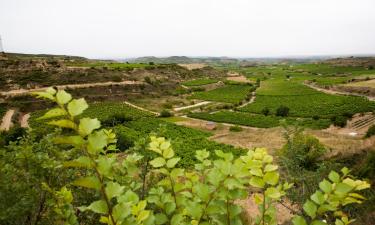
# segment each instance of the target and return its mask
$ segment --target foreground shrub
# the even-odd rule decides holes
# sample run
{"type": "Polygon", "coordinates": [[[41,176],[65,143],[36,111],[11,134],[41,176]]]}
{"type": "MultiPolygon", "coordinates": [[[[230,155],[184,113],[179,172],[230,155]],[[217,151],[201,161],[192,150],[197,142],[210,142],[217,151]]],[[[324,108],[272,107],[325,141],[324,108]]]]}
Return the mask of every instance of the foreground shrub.
{"type": "Polygon", "coordinates": [[[281,107],[277,108],[276,112],[276,116],[287,117],[289,113],[289,108],[285,106],[279,106],[281,107]]]}
{"type": "MultiPolygon", "coordinates": [[[[37,92],[38,96],[57,102],[59,106],[47,112],[42,118],[47,119],[64,116],[62,118],[48,122],[49,124],[69,129],[73,132],[66,136],[61,136],[54,138],[55,143],[73,146],[72,150],[81,152],[78,156],[64,163],[64,166],[80,171],[77,179],[71,184],[87,189],[96,194],[97,200],[77,208],[81,212],[91,212],[98,215],[101,223],[114,225],[121,224],[190,224],[194,225],[203,224],[242,224],[240,217],[242,208],[235,204],[236,200],[246,198],[251,187],[255,193],[255,203],[259,206],[260,212],[255,221],[256,224],[277,225],[275,203],[280,200],[293,185],[281,182],[278,170],[278,166],[273,163],[273,157],[269,155],[265,149],[259,148],[248,151],[246,155],[236,158],[230,153],[225,153],[219,150],[215,152],[216,160],[210,160],[210,154],[207,150],[196,151],[196,157],[199,162],[192,171],[177,167],[181,158],[176,157],[169,141],[164,138],[151,135],[149,139],[144,141],[138,148],[143,156],[137,153],[124,155],[116,154],[116,135],[110,130],[100,129],[101,125],[97,119],[88,118],[76,119],[88,106],[84,99],[72,99],[70,95],[64,91],[57,92],[53,89],[49,89],[45,92],[37,92]],[[151,176],[154,182],[146,182],[151,176]]],[[[303,207],[305,217],[297,216],[292,220],[295,225],[315,224],[326,224],[335,220],[336,225],[347,224],[351,221],[346,214],[341,211],[343,206],[354,203],[362,203],[363,197],[357,192],[370,186],[366,182],[352,179],[347,168],[343,168],[341,176],[335,172],[330,172],[329,179],[321,182],[320,188],[303,207]]],[[[73,203],[73,196],[69,188],[63,187],[57,191],[45,186],[49,193],[53,193],[55,203],[54,208],[60,223],[69,224],[77,224],[73,203]]]]}
{"type": "Polygon", "coordinates": [[[367,138],[372,136],[375,135],[375,125],[371,125],[373,126],[370,126],[366,133],[365,137],[367,138]]]}
{"type": "Polygon", "coordinates": [[[160,113],[160,117],[169,117],[173,116],[173,113],[167,110],[162,110],[160,113]]]}

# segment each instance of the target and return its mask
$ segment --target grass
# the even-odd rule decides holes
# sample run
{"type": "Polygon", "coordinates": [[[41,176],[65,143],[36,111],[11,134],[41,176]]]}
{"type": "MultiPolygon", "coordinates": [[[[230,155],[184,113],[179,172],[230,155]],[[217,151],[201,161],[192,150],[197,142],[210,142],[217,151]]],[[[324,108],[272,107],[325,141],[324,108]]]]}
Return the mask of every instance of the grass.
{"type": "Polygon", "coordinates": [[[182,83],[182,85],[187,86],[200,86],[209,84],[216,83],[219,81],[215,79],[206,78],[202,78],[204,79],[198,79],[187,81],[182,83]]]}
{"type": "Polygon", "coordinates": [[[210,91],[204,92],[197,92],[193,94],[190,98],[195,99],[199,99],[208,101],[212,101],[228,103],[236,104],[239,103],[248,96],[251,91],[254,88],[248,85],[226,85],[226,86],[215,89],[210,91]]]}

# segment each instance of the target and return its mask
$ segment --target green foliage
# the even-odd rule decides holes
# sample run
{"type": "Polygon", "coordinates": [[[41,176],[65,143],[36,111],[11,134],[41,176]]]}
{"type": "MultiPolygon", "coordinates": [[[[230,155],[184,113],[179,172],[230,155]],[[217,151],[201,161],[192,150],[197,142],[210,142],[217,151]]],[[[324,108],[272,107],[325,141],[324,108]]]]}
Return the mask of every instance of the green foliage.
{"type": "Polygon", "coordinates": [[[169,117],[173,116],[173,112],[172,114],[171,112],[167,110],[164,110],[160,112],[160,117],[166,118],[164,117],[169,117]]]}
{"type": "Polygon", "coordinates": [[[282,106],[282,105],[278,107],[276,111],[276,116],[287,117],[289,113],[289,108],[285,106],[282,106]]]}
{"type": "Polygon", "coordinates": [[[193,113],[189,114],[189,117],[197,118],[212,121],[229,123],[248,126],[255,127],[265,128],[276,127],[280,125],[284,120],[289,124],[298,124],[299,126],[306,127],[314,129],[323,129],[329,127],[331,121],[327,119],[322,119],[316,120],[308,118],[295,118],[287,117],[287,118],[272,116],[273,115],[267,116],[259,114],[253,114],[241,112],[224,111],[220,111],[215,113],[193,113]]]}
{"type": "Polygon", "coordinates": [[[235,132],[240,132],[244,129],[243,128],[237,125],[233,126],[232,125],[229,129],[230,131],[235,132]]]}
{"type": "Polygon", "coordinates": [[[183,82],[182,85],[187,86],[200,86],[209,84],[216,83],[219,81],[215,79],[205,78],[201,78],[203,79],[197,79],[183,82]]]}
{"type": "MultiPolygon", "coordinates": [[[[77,208],[82,212],[89,212],[99,215],[101,223],[108,224],[224,224],[242,224],[240,217],[241,207],[235,204],[236,200],[246,198],[248,189],[252,187],[258,190],[255,196],[255,203],[260,207],[260,214],[256,219],[256,224],[276,224],[276,211],[274,203],[282,198],[293,185],[286,183],[280,183],[279,178],[278,168],[273,162],[273,157],[267,154],[266,150],[261,148],[248,151],[246,155],[236,158],[230,153],[225,153],[219,149],[215,151],[217,159],[213,161],[209,160],[210,152],[204,150],[196,151],[197,163],[194,170],[188,170],[177,167],[178,163],[181,159],[175,152],[170,141],[162,137],[150,136],[149,140],[140,145],[144,156],[132,153],[128,154],[125,158],[116,153],[116,135],[110,130],[100,129],[100,123],[97,119],[83,118],[79,120],[75,117],[77,111],[81,113],[86,106],[84,101],[78,104],[73,103],[69,94],[59,91],[55,93],[36,93],[40,97],[50,99],[58,103],[58,108],[65,112],[65,118],[48,122],[59,127],[68,128],[76,133],[58,137],[53,140],[59,144],[67,144],[72,146],[72,150],[81,151],[77,156],[64,163],[65,167],[72,168],[83,172],[84,176],[80,176],[71,184],[96,192],[97,199],[77,208]],[[152,186],[148,188],[148,193],[144,193],[148,173],[158,179],[152,186]],[[151,170],[140,170],[140,163],[151,170]],[[137,192],[143,186],[141,199],[137,192]],[[144,152],[151,150],[152,154],[144,152]]],[[[334,217],[337,225],[346,224],[351,222],[339,207],[353,203],[362,203],[363,197],[355,192],[369,187],[368,183],[358,180],[353,180],[348,174],[348,169],[344,168],[341,176],[332,171],[329,176],[330,181],[323,180],[320,185],[322,192],[318,190],[302,208],[309,217],[307,221],[325,219],[331,217],[325,212],[334,212],[334,217]]],[[[77,224],[77,220],[73,212],[73,199],[70,190],[64,187],[55,192],[46,185],[43,187],[53,194],[55,212],[59,221],[65,224],[77,224]]],[[[296,224],[307,224],[305,217],[297,217],[292,221],[296,224]]],[[[47,112],[49,119],[53,115],[47,112]]],[[[311,224],[319,224],[313,221],[311,224]]]]}
{"type": "Polygon", "coordinates": [[[247,95],[251,94],[250,93],[253,89],[254,88],[248,85],[226,85],[226,86],[214,89],[214,90],[203,92],[197,92],[192,95],[191,98],[196,99],[200,99],[209,101],[213,101],[229,103],[238,103],[245,99],[247,95]]]}
{"type": "Polygon", "coordinates": [[[349,173],[349,169],[343,168],[341,171],[342,175],[338,174],[337,172],[331,171],[328,177],[329,180],[325,179],[319,183],[320,190],[318,190],[307,200],[303,206],[303,211],[310,217],[305,219],[300,216],[296,216],[293,220],[293,225],[312,224],[325,224],[346,225],[355,221],[354,219],[350,219],[346,213],[342,211],[342,207],[354,203],[361,204],[365,198],[357,192],[370,187],[370,184],[364,181],[354,179],[349,173]]]}
{"type": "Polygon", "coordinates": [[[347,118],[343,116],[333,116],[331,119],[331,120],[335,126],[344,127],[346,126],[347,122],[347,118]]]}
{"type": "Polygon", "coordinates": [[[368,138],[374,135],[375,135],[375,125],[373,125],[369,127],[366,133],[365,137],[368,138]]]}

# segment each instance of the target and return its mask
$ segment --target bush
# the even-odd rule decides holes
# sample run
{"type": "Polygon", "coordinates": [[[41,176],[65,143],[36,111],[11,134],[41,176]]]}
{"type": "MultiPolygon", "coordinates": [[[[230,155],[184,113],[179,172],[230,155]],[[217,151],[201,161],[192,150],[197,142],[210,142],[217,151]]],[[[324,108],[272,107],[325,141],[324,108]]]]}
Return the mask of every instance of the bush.
{"type": "Polygon", "coordinates": [[[123,79],[119,76],[113,76],[112,79],[113,82],[121,82],[122,80],[123,79]]]}
{"type": "Polygon", "coordinates": [[[169,117],[173,116],[173,113],[169,112],[171,111],[166,110],[162,110],[160,113],[160,117],[169,117]]]}
{"type": "Polygon", "coordinates": [[[319,120],[320,118],[320,116],[316,115],[315,114],[312,118],[314,119],[312,120],[319,120]]]}
{"type": "Polygon", "coordinates": [[[266,116],[270,114],[270,109],[267,107],[266,107],[262,109],[261,113],[266,116]]]}
{"type": "Polygon", "coordinates": [[[232,125],[229,129],[230,131],[235,132],[240,132],[244,129],[243,128],[237,125],[233,126],[232,125]]]}
{"type": "Polygon", "coordinates": [[[345,127],[347,123],[347,117],[341,116],[335,116],[331,118],[331,120],[335,126],[341,127],[345,127]]]}
{"type": "Polygon", "coordinates": [[[371,125],[373,126],[370,126],[366,133],[365,137],[367,138],[372,136],[375,135],[375,125],[371,125]]]}
{"type": "Polygon", "coordinates": [[[289,113],[289,108],[285,106],[279,106],[281,107],[277,108],[276,112],[276,116],[287,117],[289,113]]]}
{"type": "Polygon", "coordinates": [[[123,114],[118,113],[102,121],[102,124],[106,126],[114,126],[120,124],[124,124],[122,123],[128,122],[133,120],[133,118],[125,115],[123,114]]]}

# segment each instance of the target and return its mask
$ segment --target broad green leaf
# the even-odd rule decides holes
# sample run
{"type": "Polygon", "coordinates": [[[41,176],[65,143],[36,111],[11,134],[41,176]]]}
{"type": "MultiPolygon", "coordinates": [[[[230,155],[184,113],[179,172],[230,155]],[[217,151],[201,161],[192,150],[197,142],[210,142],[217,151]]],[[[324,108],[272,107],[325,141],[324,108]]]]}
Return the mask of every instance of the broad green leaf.
{"type": "Polygon", "coordinates": [[[307,200],[305,204],[304,203],[303,208],[307,215],[309,215],[313,220],[316,217],[317,207],[312,201],[308,200],[307,200]]]}
{"type": "Polygon", "coordinates": [[[263,173],[261,169],[259,168],[252,168],[250,171],[251,174],[256,176],[261,177],[263,176],[263,173]]]}
{"type": "Polygon", "coordinates": [[[111,175],[112,171],[112,167],[115,160],[114,158],[104,156],[100,156],[97,160],[97,169],[99,172],[101,174],[107,177],[112,177],[111,175]]]}
{"type": "Polygon", "coordinates": [[[263,180],[268,184],[272,185],[276,185],[278,183],[279,179],[279,173],[276,171],[271,171],[273,172],[268,172],[264,175],[263,180]]]}
{"type": "Polygon", "coordinates": [[[331,171],[328,176],[328,177],[332,182],[336,183],[340,182],[340,176],[337,172],[333,171],[331,171]]]}
{"type": "Polygon", "coordinates": [[[344,175],[345,176],[349,174],[350,172],[350,170],[346,167],[345,167],[341,169],[341,171],[344,175]]]}
{"type": "Polygon", "coordinates": [[[93,164],[90,158],[85,156],[80,156],[80,157],[74,160],[65,162],[62,164],[66,167],[70,167],[85,168],[90,168],[94,165],[93,164]]]}
{"type": "Polygon", "coordinates": [[[69,102],[72,98],[72,96],[64,90],[58,90],[56,95],[56,99],[58,104],[63,105],[69,102]]]}
{"type": "Polygon", "coordinates": [[[78,179],[73,182],[73,185],[89,188],[99,190],[101,185],[100,182],[97,177],[90,176],[92,177],[85,177],[78,179]]]}
{"type": "Polygon", "coordinates": [[[339,183],[336,185],[335,192],[336,193],[342,194],[346,194],[349,193],[352,189],[353,191],[353,187],[352,187],[347,184],[343,183],[339,183]]]}
{"type": "Polygon", "coordinates": [[[319,185],[320,189],[326,193],[330,193],[332,190],[332,184],[328,181],[325,179],[323,181],[319,183],[319,185]]]}
{"type": "Polygon", "coordinates": [[[55,95],[57,91],[56,90],[55,88],[51,87],[50,87],[46,89],[45,92],[51,94],[51,95],[55,95]]]}
{"type": "Polygon", "coordinates": [[[262,188],[264,187],[265,183],[262,178],[258,177],[253,177],[250,179],[250,183],[249,181],[250,185],[251,185],[255,187],[262,188]]]}
{"type": "Polygon", "coordinates": [[[137,194],[131,190],[127,190],[124,194],[117,198],[119,199],[116,199],[120,202],[127,202],[133,204],[137,204],[139,202],[139,198],[137,194]]]}
{"type": "Polygon", "coordinates": [[[88,104],[86,103],[85,99],[81,98],[79,99],[75,99],[70,102],[69,103],[67,106],[68,111],[70,115],[74,117],[75,116],[79,115],[85,110],[88,108],[88,104]]]}
{"type": "Polygon", "coordinates": [[[193,186],[193,193],[199,196],[199,198],[200,198],[204,201],[208,201],[209,197],[211,192],[209,186],[205,184],[199,183],[193,186]]]}
{"type": "Polygon", "coordinates": [[[80,119],[80,121],[78,129],[79,133],[83,136],[85,136],[91,134],[93,130],[100,128],[101,125],[99,120],[95,118],[96,119],[86,118],[82,118],[84,119],[80,119]]]}
{"type": "MultiPolygon", "coordinates": [[[[167,148],[163,150],[163,156],[165,159],[169,159],[173,157],[174,156],[174,152],[172,148],[167,148]]],[[[160,146],[162,147],[165,143],[169,143],[170,142],[165,142],[160,146]]]]}
{"type": "Polygon", "coordinates": [[[202,215],[203,209],[202,205],[199,204],[199,203],[192,201],[188,201],[186,204],[186,208],[185,208],[187,212],[188,215],[193,216],[191,217],[197,219],[202,215]]]}
{"type": "Polygon", "coordinates": [[[312,221],[310,225],[326,225],[328,224],[324,222],[319,220],[315,220],[313,221],[312,221]]]}
{"type": "Polygon", "coordinates": [[[105,188],[105,192],[106,192],[108,198],[111,199],[114,197],[120,196],[123,192],[125,188],[125,187],[115,182],[108,182],[105,188]]]}
{"type": "Polygon", "coordinates": [[[172,217],[171,221],[171,225],[181,225],[183,220],[184,220],[184,218],[182,214],[176,214],[172,217]]]}
{"type": "Polygon", "coordinates": [[[265,167],[264,172],[269,172],[274,171],[278,169],[278,166],[277,165],[267,164],[265,167]]]}
{"type": "Polygon", "coordinates": [[[156,214],[155,215],[155,223],[156,225],[160,225],[164,224],[168,221],[168,217],[164,214],[160,213],[156,214]]]}
{"type": "Polygon", "coordinates": [[[47,124],[56,126],[64,128],[76,129],[76,124],[73,122],[69,120],[63,119],[59,120],[54,120],[47,123],[47,124]]]}
{"type": "Polygon", "coordinates": [[[115,220],[116,221],[121,221],[123,220],[130,215],[131,211],[131,203],[120,202],[120,203],[114,206],[113,209],[113,213],[112,213],[115,220]]]}
{"type": "Polygon", "coordinates": [[[140,212],[137,216],[137,221],[139,225],[140,223],[148,218],[150,214],[150,211],[148,210],[144,210],[140,212]]]}
{"type": "Polygon", "coordinates": [[[320,205],[324,203],[325,201],[324,194],[320,191],[319,190],[317,191],[312,195],[311,196],[311,200],[313,200],[316,204],[320,205]]]}
{"type": "Polygon", "coordinates": [[[292,219],[293,225],[307,225],[307,224],[304,218],[300,216],[296,216],[292,219]]]}
{"type": "Polygon", "coordinates": [[[88,135],[88,143],[89,143],[88,147],[88,151],[92,154],[96,154],[103,150],[103,149],[107,144],[107,137],[103,131],[101,130],[88,135]]]}
{"type": "Polygon", "coordinates": [[[256,193],[254,195],[254,202],[258,205],[262,204],[263,202],[263,195],[256,193]]]}
{"type": "Polygon", "coordinates": [[[109,213],[108,212],[108,207],[105,201],[103,200],[100,200],[96,201],[90,204],[87,208],[88,209],[96,213],[103,214],[109,213]]]}
{"type": "Polygon", "coordinates": [[[67,144],[72,145],[76,147],[81,147],[84,143],[84,141],[82,137],[80,136],[61,136],[53,139],[55,144],[67,144]]]}
{"type": "Polygon", "coordinates": [[[176,207],[176,204],[173,202],[169,202],[165,204],[165,212],[168,214],[166,215],[170,215],[175,211],[176,207]]]}
{"type": "Polygon", "coordinates": [[[199,150],[197,151],[196,152],[196,157],[199,161],[203,161],[204,159],[208,158],[210,153],[206,150],[199,150]]]}
{"type": "Polygon", "coordinates": [[[38,118],[37,120],[47,119],[56,117],[63,116],[67,114],[66,111],[60,108],[56,108],[52,109],[46,112],[43,116],[38,118]]]}
{"type": "Polygon", "coordinates": [[[172,168],[176,166],[175,165],[179,162],[180,158],[181,157],[177,157],[175,158],[169,159],[167,162],[167,166],[168,168],[172,168]]]}
{"type": "Polygon", "coordinates": [[[36,97],[38,98],[42,98],[49,99],[53,101],[55,101],[55,99],[53,95],[49,93],[45,92],[33,92],[30,94],[38,96],[36,97]]]}
{"type": "Polygon", "coordinates": [[[271,188],[267,188],[266,192],[265,190],[265,195],[270,198],[275,199],[279,199],[281,196],[281,194],[279,190],[273,187],[269,187],[271,188]]]}
{"type": "Polygon", "coordinates": [[[165,159],[161,157],[158,157],[156,158],[151,161],[150,162],[150,163],[153,167],[158,168],[164,166],[166,163],[165,159]]]}

